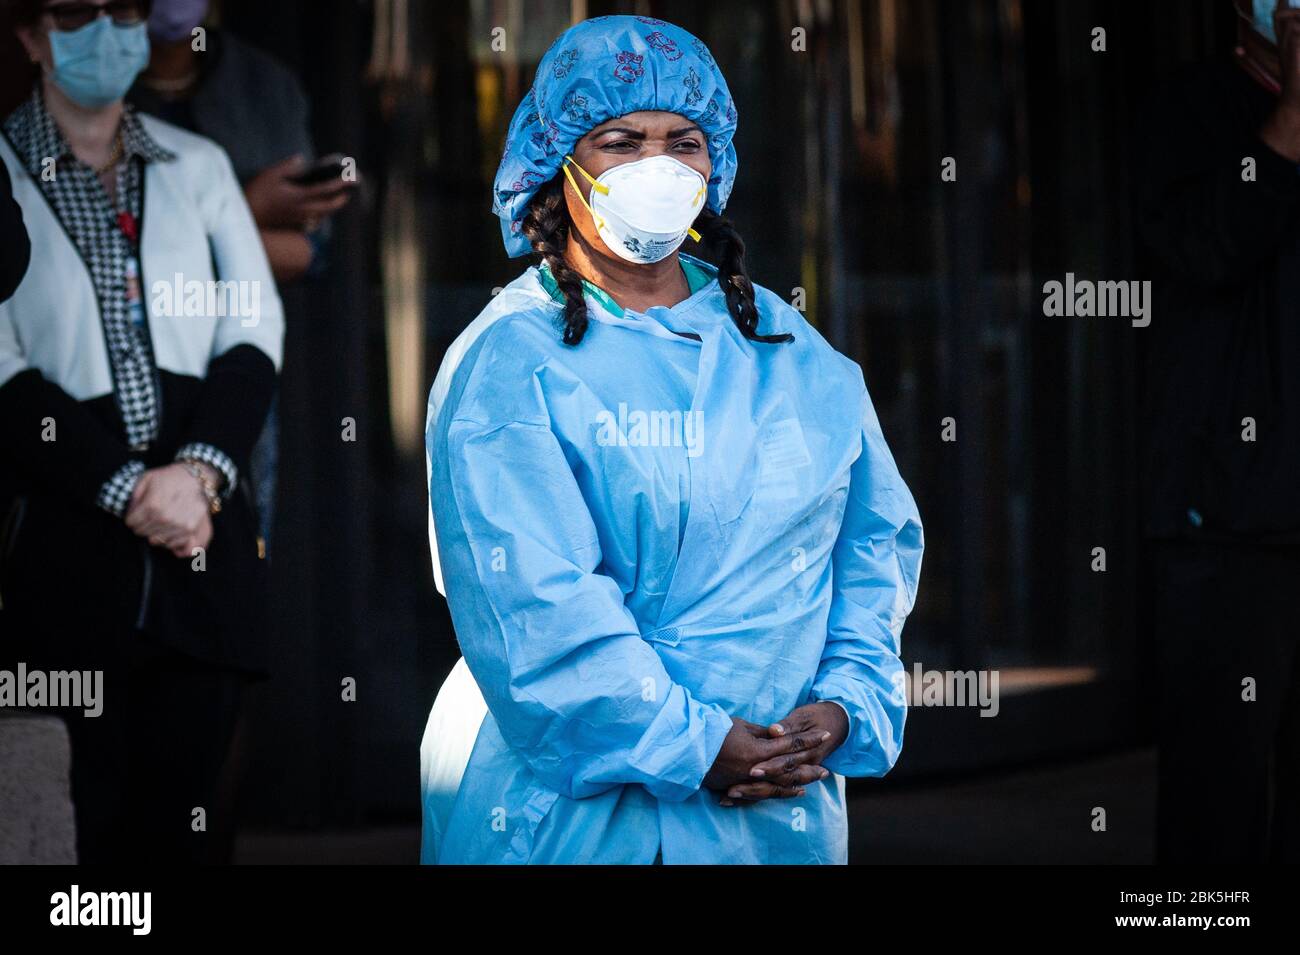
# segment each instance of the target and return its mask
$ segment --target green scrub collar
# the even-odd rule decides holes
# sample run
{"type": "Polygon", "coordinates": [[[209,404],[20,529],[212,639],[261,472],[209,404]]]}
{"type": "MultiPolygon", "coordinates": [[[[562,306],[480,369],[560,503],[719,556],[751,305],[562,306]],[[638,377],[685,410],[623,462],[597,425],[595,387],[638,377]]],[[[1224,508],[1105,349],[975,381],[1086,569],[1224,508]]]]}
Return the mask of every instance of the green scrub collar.
{"type": "MultiPolygon", "coordinates": [[[[686,254],[679,254],[679,262],[687,281],[689,292],[692,296],[716,278],[716,270],[707,263],[686,254]]],[[[625,317],[623,308],[604,290],[584,279],[583,284],[585,291],[610,313],[619,318],[625,317]]],[[[563,304],[564,297],[546,263],[542,262],[538,267],[540,281],[552,298],[563,304]]]]}

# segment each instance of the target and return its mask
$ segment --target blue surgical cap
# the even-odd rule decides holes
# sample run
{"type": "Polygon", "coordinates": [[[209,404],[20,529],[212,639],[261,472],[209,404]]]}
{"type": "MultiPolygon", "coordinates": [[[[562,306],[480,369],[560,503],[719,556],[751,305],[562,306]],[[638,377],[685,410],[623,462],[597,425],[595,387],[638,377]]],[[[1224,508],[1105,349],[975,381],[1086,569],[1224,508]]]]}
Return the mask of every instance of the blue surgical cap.
{"type": "Polygon", "coordinates": [[[722,213],[734,182],[737,160],[733,140],[738,114],[722,73],[703,42],[681,28],[656,18],[623,15],[598,17],[581,22],[563,33],[543,56],[532,87],[518,107],[509,128],[504,153],[495,178],[493,211],[501,218],[506,251],[514,258],[532,249],[520,226],[536,190],[559,173],[563,159],[582,136],[605,121],[637,111],[658,110],[676,113],[697,124],[707,137],[712,170],[708,185],[707,207],[722,213]]]}

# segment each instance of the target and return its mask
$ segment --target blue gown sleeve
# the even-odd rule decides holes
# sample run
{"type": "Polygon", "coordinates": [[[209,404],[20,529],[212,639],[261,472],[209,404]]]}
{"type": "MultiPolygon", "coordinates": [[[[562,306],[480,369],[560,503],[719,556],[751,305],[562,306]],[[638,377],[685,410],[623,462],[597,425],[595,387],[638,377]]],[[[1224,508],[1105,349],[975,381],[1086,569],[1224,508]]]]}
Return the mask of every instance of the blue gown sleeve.
{"type": "Polygon", "coordinates": [[[901,749],[906,713],[902,665],[899,656],[901,630],[915,600],[923,550],[923,530],[915,502],[900,475],[883,436],[874,408],[864,389],[862,450],[852,468],[845,514],[832,556],[833,592],[826,643],[812,690],[812,698],[840,703],[849,714],[850,730],[846,741],[823,762],[826,768],[846,776],[882,776],[893,766],[901,749]]]}
{"type": "Polygon", "coordinates": [[[546,786],[569,798],[590,797],[621,784],[641,784],[656,798],[680,802],[698,791],[733,723],[722,706],[702,702],[670,678],[656,652],[642,639],[615,580],[601,573],[602,555],[596,527],[561,445],[529,393],[531,382],[515,389],[491,415],[475,402],[467,413],[459,409],[449,422],[445,456],[448,485],[432,494],[448,599],[462,652],[505,739],[546,786]]]}

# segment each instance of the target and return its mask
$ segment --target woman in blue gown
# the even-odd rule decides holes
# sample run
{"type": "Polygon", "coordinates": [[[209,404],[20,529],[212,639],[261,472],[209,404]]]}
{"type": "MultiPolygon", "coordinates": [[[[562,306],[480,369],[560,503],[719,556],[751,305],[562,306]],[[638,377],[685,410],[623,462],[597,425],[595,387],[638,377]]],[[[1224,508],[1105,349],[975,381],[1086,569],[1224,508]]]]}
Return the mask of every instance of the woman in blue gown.
{"type": "Polygon", "coordinates": [[[898,639],[916,595],[923,543],[918,510],[891,457],[858,366],[832,349],[795,309],[747,277],[743,242],[721,214],[734,180],[736,109],[720,71],[704,44],[679,27],[649,18],[617,15],[579,23],[554,42],[514,118],[495,183],[495,207],[509,254],[539,253],[540,261],[505,288],[453,345],[433,386],[427,425],[431,538],[437,583],[447,596],[463,656],[434,703],[422,746],[423,862],[456,863],[843,863],[848,858],[844,776],[883,776],[900,754],[906,710],[898,639]],[[679,250],[689,237],[711,251],[716,267],[679,250]]]}

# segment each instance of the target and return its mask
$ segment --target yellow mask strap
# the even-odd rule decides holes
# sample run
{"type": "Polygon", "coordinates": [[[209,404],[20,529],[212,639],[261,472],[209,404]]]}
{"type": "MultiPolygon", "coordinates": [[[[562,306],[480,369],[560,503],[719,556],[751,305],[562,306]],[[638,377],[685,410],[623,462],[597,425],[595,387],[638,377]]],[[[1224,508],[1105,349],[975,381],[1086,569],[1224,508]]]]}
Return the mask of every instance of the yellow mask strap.
{"type": "MultiPolygon", "coordinates": [[[[688,228],[687,233],[696,243],[701,242],[701,236],[697,231],[692,228],[688,228]]],[[[693,199],[692,204],[699,201],[707,190],[707,182],[706,185],[702,186],[693,199]]]]}
{"type": "MultiPolygon", "coordinates": [[[[571,155],[565,155],[566,162],[571,164],[578,169],[582,176],[587,179],[591,186],[604,195],[609,195],[609,188],[605,185],[600,183],[576,162],[571,155]]],[[[571,183],[574,181],[567,165],[563,168],[571,183]]]]}
{"type": "Polygon", "coordinates": [[[597,215],[577,184],[569,168],[570,163],[579,170],[581,174],[589,180],[591,186],[604,194],[608,194],[609,188],[599,183],[594,179],[578,164],[571,157],[566,155],[565,162],[562,166],[563,172],[580,200],[587,209],[598,229],[604,228],[603,219],[597,215]]]}

